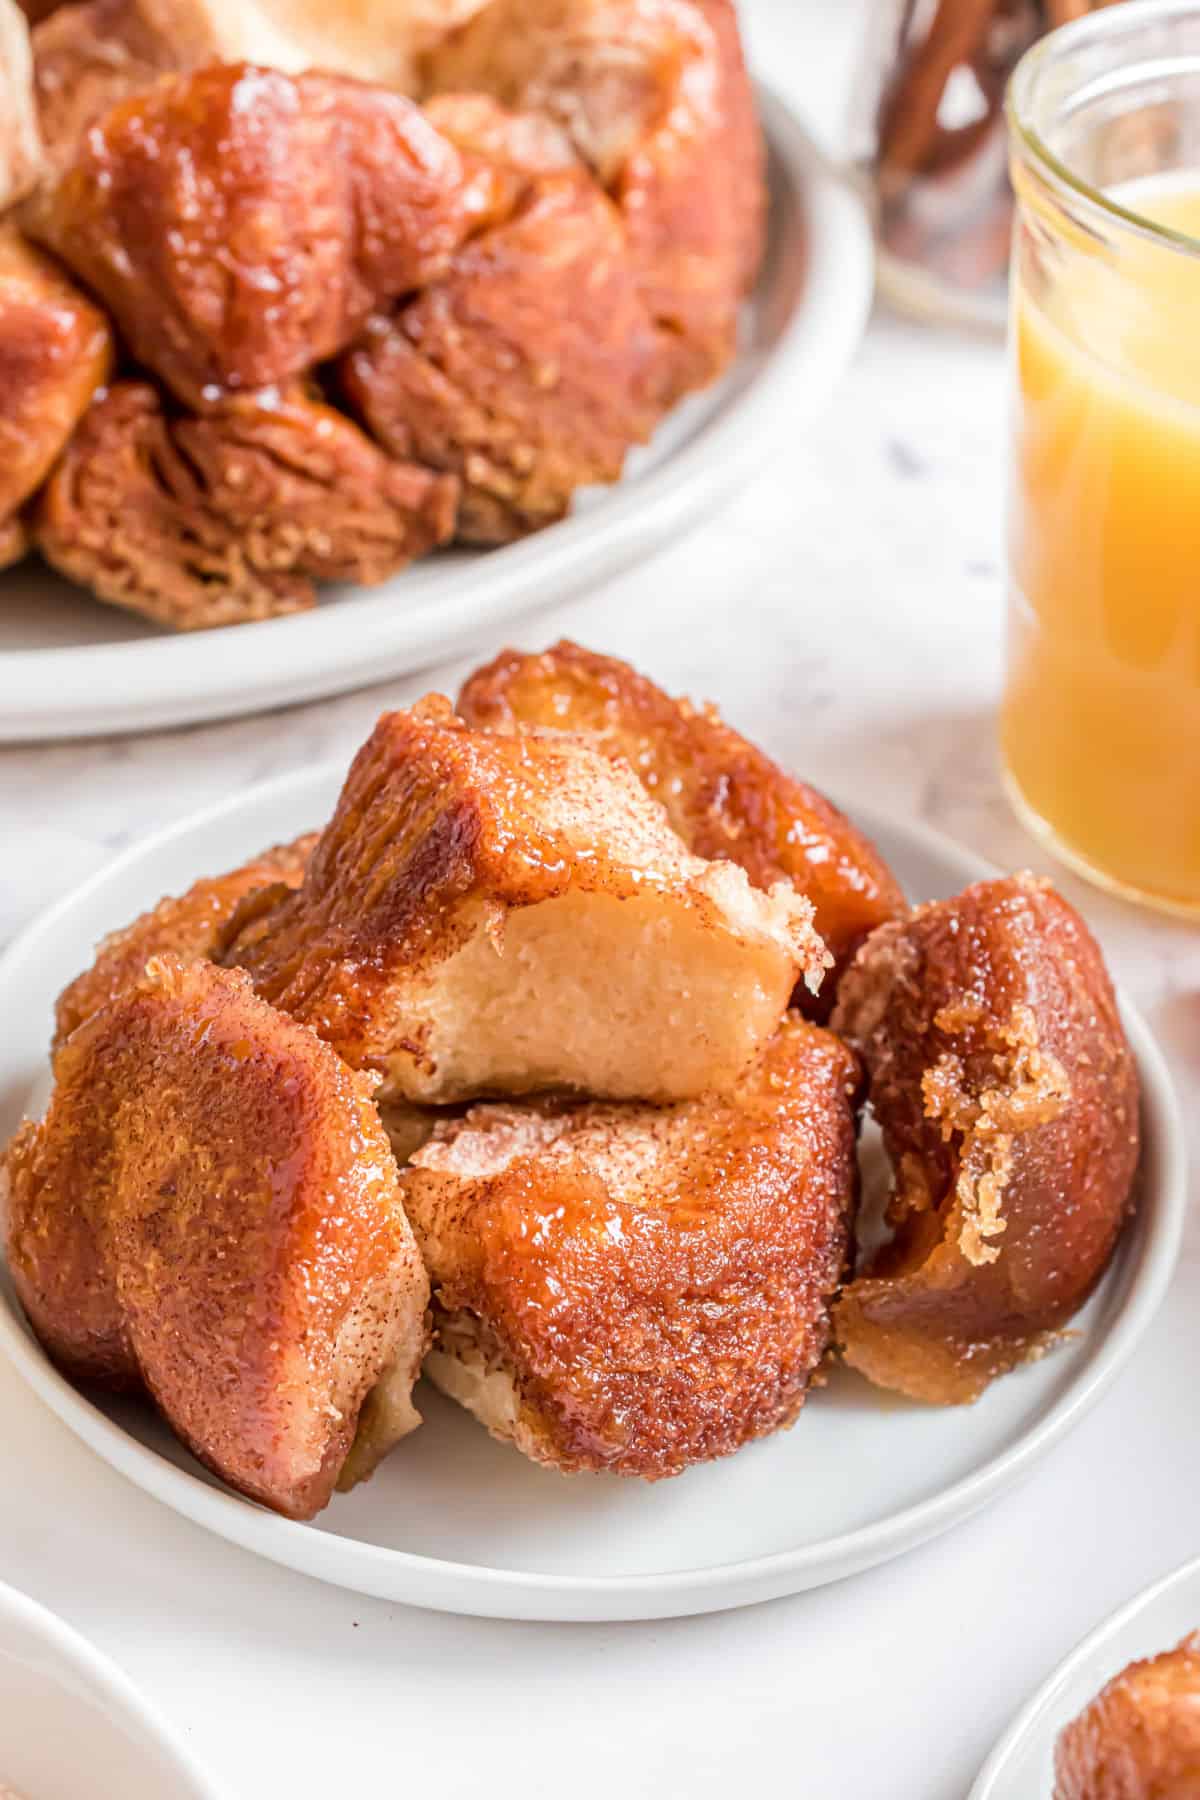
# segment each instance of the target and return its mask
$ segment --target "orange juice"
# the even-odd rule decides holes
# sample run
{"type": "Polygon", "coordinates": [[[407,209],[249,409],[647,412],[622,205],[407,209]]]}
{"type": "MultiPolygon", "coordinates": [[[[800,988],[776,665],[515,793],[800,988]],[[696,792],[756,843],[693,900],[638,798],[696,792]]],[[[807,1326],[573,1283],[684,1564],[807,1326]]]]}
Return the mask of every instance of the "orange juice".
{"type": "Polygon", "coordinates": [[[1200,911],[1200,170],[1117,190],[1113,199],[1165,231],[1122,224],[1118,248],[1081,224],[1074,238],[1057,216],[1058,242],[1033,234],[1014,267],[1013,336],[1015,403],[1011,533],[1010,674],[1002,721],[1002,747],[1012,790],[1021,810],[1067,859],[1108,884],[1169,907],[1200,911]]]}

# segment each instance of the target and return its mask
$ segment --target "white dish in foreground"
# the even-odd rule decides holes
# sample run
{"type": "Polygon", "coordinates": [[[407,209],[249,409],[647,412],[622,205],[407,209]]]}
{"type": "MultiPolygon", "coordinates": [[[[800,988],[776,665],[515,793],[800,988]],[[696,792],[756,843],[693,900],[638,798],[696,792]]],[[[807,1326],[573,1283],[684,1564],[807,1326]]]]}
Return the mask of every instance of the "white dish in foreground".
{"type": "Polygon", "coordinates": [[[1187,1563],[1136,1596],[1081,1641],[1020,1712],[987,1761],[967,1800],[1049,1800],[1053,1790],[1053,1760],[1055,1743],[1062,1728],[1076,1717],[1111,1679],[1132,1662],[1172,1649],[1189,1633],[1200,1629],[1200,1558],[1187,1563]]]}
{"type": "Polygon", "coordinates": [[[80,1800],[84,1794],[132,1800],[218,1800],[218,1792],[120,1671],[58,1617],[14,1589],[0,1584],[0,1792],[7,1782],[26,1800],[80,1800]]]}
{"type": "MultiPolygon", "coordinates": [[[[425,1423],[361,1489],[335,1499],[314,1525],[292,1523],[222,1489],[145,1408],[119,1400],[88,1401],[52,1368],[26,1327],[4,1273],[0,1275],[0,1345],[37,1394],[108,1463],[196,1523],[296,1570],[391,1600],[503,1618],[661,1618],[739,1606],[836,1580],[932,1538],[1014,1484],[1086,1412],[1132,1353],[1172,1278],[1184,1212],[1184,1153],[1169,1077],[1145,1025],[1129,1007],[1123,1013],[1141,1069],[1147,1112],[1142,1210],[1069,1345],[997,1383],[973,1409],[923,1409],[875,1390],[844,1369],[813,1397],[793,1430],[655,1487],[598,1475],[569,1480],[531,1464],[433,1391],[418,1390],[425,1423]]],[[[8,1024],[0,1050],[0,1137],[12,1130],[33,1089],[44,1089],[53,997],[91,958],[94,941],[159,898],[327,819],[343,772],[328,766],[264,785],[131,850],[35,925],[0,962],[0,1015],[8,1024]]],[[[951,895],[989,868],[925,827],[888,823],[854,808],[915,899],[951,895]]]]}
{"type": "Polygon", "coordinates": [[[621,484],[582,496],[575,516],[516,545],[486,552],[450,552],[424,560],[375,589],[327,589],[315,611],[287,618],[182,636],[164,633],[69,586],[32,560],[0,578],[0,740],[28,740],[146,729],[236,715],[349,690],[449,658],[520,615],[560,600],[635,563],[710,513],[770,457],[779,439],[817,411],[853,355],[866,322],[874,282],[870,229],[858,197],[828,169],[784,101],[760,90],[761,110],[771,153],[772,211],[768,260],[748,315],[741,354],[729,375],[716,388],[687,400],[664,425],[650,447],[633,455],[621,484]]]}
{"type": "MultiPolygon", "coordinates": [[[[389,1599],[485,1616],[578,1620],[665,1617],[732,1607],[827,1583],[901,1553],[966,1517],[1013,1483],[1087,1411],[1129,1357],[1165,1293],[1176,1260],[1185,1202],[1182,1138],[1168,1076],[1148,1030],[1128,1006],[1124,1014],[1144,1085],[1146,1152],[1143,1207],[1069,1345],[997,1383],[972,1409],[928,1409],[887,1396],[843,1369],[809,1401],[795,1429],[655,1487],[600,1476],[564,1479],[490,1439],[464,1412],[423,1387],[417,1397],[426,1422],[365,1486],[335,1500],[313,1525],[286,1521],[233,1494],[206,1475],[148,1410],[130,1402],[85,1399],[51,1367],[28,1331],[5,1276],[0,1281],[0,1344],[30,1385],[85,1442],[137,1484],[198,1523],[266,1557],[331,1582],[389,1599]]],[[[53,1001],[61,986],[91,960],[94,941],[167,893],[324,821],[332,808],[344,771],[330,767],[275,781],[195,818],[126,854],[32,928],[0,962],[0,1013],[8,1027],[0,1052],[0,1134],[10,1131],[33,1088],[43,1091],[53,1001]]],[[[854,808],[915,899],[949,895],[989,870],[976,859],[923,827],[893,824],[854,808]]]]}

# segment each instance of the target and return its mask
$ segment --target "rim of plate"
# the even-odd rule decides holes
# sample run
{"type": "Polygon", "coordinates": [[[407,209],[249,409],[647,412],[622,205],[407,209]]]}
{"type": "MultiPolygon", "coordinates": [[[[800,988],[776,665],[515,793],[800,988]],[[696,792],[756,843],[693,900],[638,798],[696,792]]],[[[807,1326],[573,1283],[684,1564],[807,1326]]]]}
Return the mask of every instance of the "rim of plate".
{"type": "Polygon", "coordinates": [[[145,730],[256,713],[353,689],[445,660],[487,635],[488,629],[558,601],[662,545],[765,462],[784,423],[794,426],[798,406],[821,403],[853,356],[866,325],[874,289],[874,246],[862,199],[826,159],[788,102],[766,83],[757,82],[758,111],[769,146],[800,192],[813,224],[805,250],[809,270],[803,297],[743,388],[715,411],[695,436],[634,482],[614,485],[595,509],[576,514],[548,531],[491,553],[451,591],[432,597],[417,621],[390,587],[285,619],[125,643],[0,652],[0,743],[145,730]],[[207,652],[213,671],[186,701],[177,694],[179,664],[188,643],[207,652]],[[256,683],[240,696],[230,692],[230,656],[243,665],[249,646],[268,646],[259,656],[256,683]],[[114,693],[138,696],[112,705],[96,697],[114,693]]]}
{"type": "MultiPolygon", "coordinates": [[[[57,1613],[9,1583],[0,1582],[0,1638],[4,1621],[8,1619],[27,1632],[31,1640],[49,1647],[58,1662],[80,1675],[89,1690],[108,1704],[116,1720],[128,1730],[135,1729],[139,1740],[149,1743],[178,1776],[185,1779],[196,1800],[225,1800],[225,1791],[217,1787],[182,1741],[123,1669],[57,1613]]],[[[0,1640],[0,1656],[5,1652],[0,1640]]]]}
{"type": "MultiPolygon", "coordinates": [[[[21,1315],[4,1264],[0,1261],[0,1347],[30,1387],[72,1431],[114,1469],[195,1523],[295,1571],[378,1597],[472,1616],[609,1621],[716,1611],[773,1598],[874,1566],[939,1534],[1018,1482],[1038,1458],[1087,1414],[1126,1364],[1156,1313],[1172,1279],[1182,1240],[1187,1198],[1187,1161],[1180,1111],[1166,1060],[1140,1014],[1117,989],[1122,1020],[1137,1062],[1156,1176],[1138,1244],[1127,1244],[1129,1294],[1102,1341],[1059,1398],[1013,1443],[937,1494],[854,1530],[767,1555],[681,1570],[606,1576],[577,1576],[463,1563],[372,1544],[287,1519],[184,1470],[122,1430],[50,1364],[21,1315]]],[[[199,811],[127,849],[28,927],[0,958],[0,988],[57,933],[58,923],[141,858],[245,808],[342,780],[343,764],[330,761],[271,780],[199,811]]],[[[849,805],[831,796],[870,837],[902,832],[931,856],[954,868],[964,885],[999,873],[996,867],[923,821],[896,821],[864,806],[849,805]]]]}
{"type": "Polygon", "coordinates": [[[1200,1555],[1185,1562],[1135,1594],[1081,1638],[1020,1709],[988,1757],[968,1795],[967,1800],[988,1800],[1015,1753],[1020,1752],[1085,1664],[1166,1593],[1200,1575],[1200,1555]]]}

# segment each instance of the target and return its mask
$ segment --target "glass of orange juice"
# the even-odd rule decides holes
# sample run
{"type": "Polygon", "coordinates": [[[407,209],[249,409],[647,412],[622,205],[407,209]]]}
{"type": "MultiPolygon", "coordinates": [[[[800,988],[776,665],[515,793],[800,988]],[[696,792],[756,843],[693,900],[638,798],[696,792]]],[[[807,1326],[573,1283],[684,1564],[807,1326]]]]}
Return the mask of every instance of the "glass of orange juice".
{"type": "Polygon", "coordinates": [[[1001,729],[1006,781],[1023,819],[1080,873],[1136,899],[1200,917],[1200,0],[1130,0],[1089,14],[1040,42],[1017,68],[1009,98],[1013,177],[1018,200],[1010,334],[1014,395],[1009,557],[1009,666],[1001,729]]]}

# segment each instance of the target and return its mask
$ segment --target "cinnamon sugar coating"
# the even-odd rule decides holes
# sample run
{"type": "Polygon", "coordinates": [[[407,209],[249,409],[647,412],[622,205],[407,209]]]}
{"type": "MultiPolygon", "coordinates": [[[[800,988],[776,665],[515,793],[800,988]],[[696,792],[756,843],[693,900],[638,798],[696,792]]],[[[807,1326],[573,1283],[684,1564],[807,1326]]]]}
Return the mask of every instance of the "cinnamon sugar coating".
{"type": "Polygon", "coordinates": [[[931,903],[872,935],[843,979],[831,1025],[861,1053],[868,1071],[870,1100],[893,1165],[894,1188],[888,1214],[895,1234],[839,1301],[834,1324],[847,1361],[879,1384],[934,1403],[973,1401],[992,1379],[1041,1351],[1082,1305],[1104,1271],[1133,1202],[1139,1147],[1139,1081],[1101,953],[1082,919],[1047,882],[1018,875],[976,884],[952,900],[931,903]]]}
{"type": "Polygon", "coordinates": [[[48,1353],[73,1378],[146,1389],[188,1448],[232,1486],[292,1518],[307,1518],[326,1504],[353,1439],[359,1410],[380,1377],[405,1353],[410,1389],[424,1344],[428,1283],[400,1202],[394,1162],[366,1080],[346,1068],[313,1034],[259,1001],[244,978],[201,962],[188,968],[166,956],[79,1027],[55,1058],[56,1085],[43,1123],[26,1123],[6,1152],[8,1261],[23,1308],[48,1353]]]}
{"type": "Polygon", "coordinates": [[[816,927],[835,961],[816,994],[798,990],[795,1002],[812,1018],[828,1018],[841,972],[870,930],[907,910],[899,885],[874,845],[816,790],[790,775],[721,719],[715,708],[672,698],[626,663],[563,640],[539,656],[507,649],[467,679],[458,701],[462,716],[477,726],[506,731],[529,726],[594,733],[605,748],[624,757],[691,851],[707,859],[725,858],[743,867],[756,888],[787,880],[813,903],[816,927]]]}
{"type": "Polygon", "coordinates": [[[733,866],[708,864],[690,855],[629,771],[585,741],[558,733],[511,735],[474,731],[454,716],[448,701],[434,695],[409,712],[385,714],[353,763],[331,822],[318,842],[300,889],[236,920],[224,958],[248,969],[262,995],[314,1028],[354,1066],[380,1070],[383,1097],[433,1103],[561,1088],[601,1097],[672,1100],[733,1083],[777,1026],[797,977],[819,980],[827,960],[805,901],[784,886],[759,894],[733,866]]]}
{"type": "Polygon", "coordinates": [[[85,416],[41,494],[33,519],[38,546],[51,564],[104,599],[178,630],[204,629],[286,615],[315,606],[319,582],[379,583],[451,535],[457,487],[452,478],[388,458],[349,419],[298,389],[228,398],[198,416],[174,412],[148,382],[120,381],[100,397],[85,416]]]}
{"type": "MultiPolygon", "coordinates": [[[[561,161],[562,141],[553,136],[527,148],[530,121],[512,115],[505,148],[495,122],[484,138],[473,108],[470,161],[477,198],[485,171],[490,225],[458,250],[446,275],[389,314],[377,314],[340,366],[340,384],[352,408],[389,453],[450,472],[463,484],[456,533],[464,541],[486,545],[506,542],[564,517],[578,487],[618,480],[629,448],[648,440],[665,412],[682,392],[676,343],[654,325],[636,287],[621,221],[611,201],[580,164],[561,161]]],[[[434,106],[431,113],[463,131],[462,107],[452,116],[434,106]]]]}
{"type": "Polygon", "coordinates": [[[141,361],[192,407],[224,395],[284,383],[350,343],[375,305],[434,279],[470,228],[460,160],[454,149],[403,96],[344,77],[312,71],[293,76],[246,62],[165,76],[107,111],[83,136],[65,170],[26,209],[27,224],[108,306],[141,361]]]}
{"type": "Polygon", "coordinates": [[[565,1472],[604,1471],[656,1481],[794,1422],[830,1339],[830,1302],[844,1274],[857,1191],[855,1108],[860,1079],[856,1058],[831,1035],[792,1016],[732,1092],[666,1108],[542,1102],[475,1107],[463,1121],[440,1126],[402,1174],[400,1186],[434,1284],[435,1337],[425,1373],[528,1456],[565,1472]]]}
{"type": "Polygon", "coordinates": [[[762,255],[765,203],[762,141],[731,0],[492,0],[472,21],[448,37],[426,63],[429,90],[483,90],[518,111],[543,114],[562,126],[621,214],[637,289],[653,322],[674,334],[688,366],[684,386],[702,385],[720,372],[734,352],[738,303],[753,283],[762,255]]]}
{"type": "Polygon", "coordinates": [[[1082,1713],[1060,1733],[1056,1748],[1053,1800],[1187,1800],[1200,1793],[1200,1634],[1191,1634],[1171,1651],[1132,1664],[1115,1676],[1082,1713]]]}
{"type": "Polygon", "coordinates": [[[69,1035],[105,1003],[141,980],[150,959],[169,952],[185,963],[212,958],[222,932],[241,901],[254,892],[279,884],[290,889],[300,885],[317,833],[309,833],[288,844],[273,847],[235,870],[198,880],[180,896],[166,896],[126,927],[110,933],[98,944],[94,962],[65,988],[56,1002],[54,1054],[69,1035]]]}
{"type": "Polygon", "coordinates": [[[46,476],[96,392],[109,377],[113,358],[112,334],[105,318],[55,262],[25,239],[10,219],[0,224],[0,526],[16,531],[16,516],[46,476]]]}

